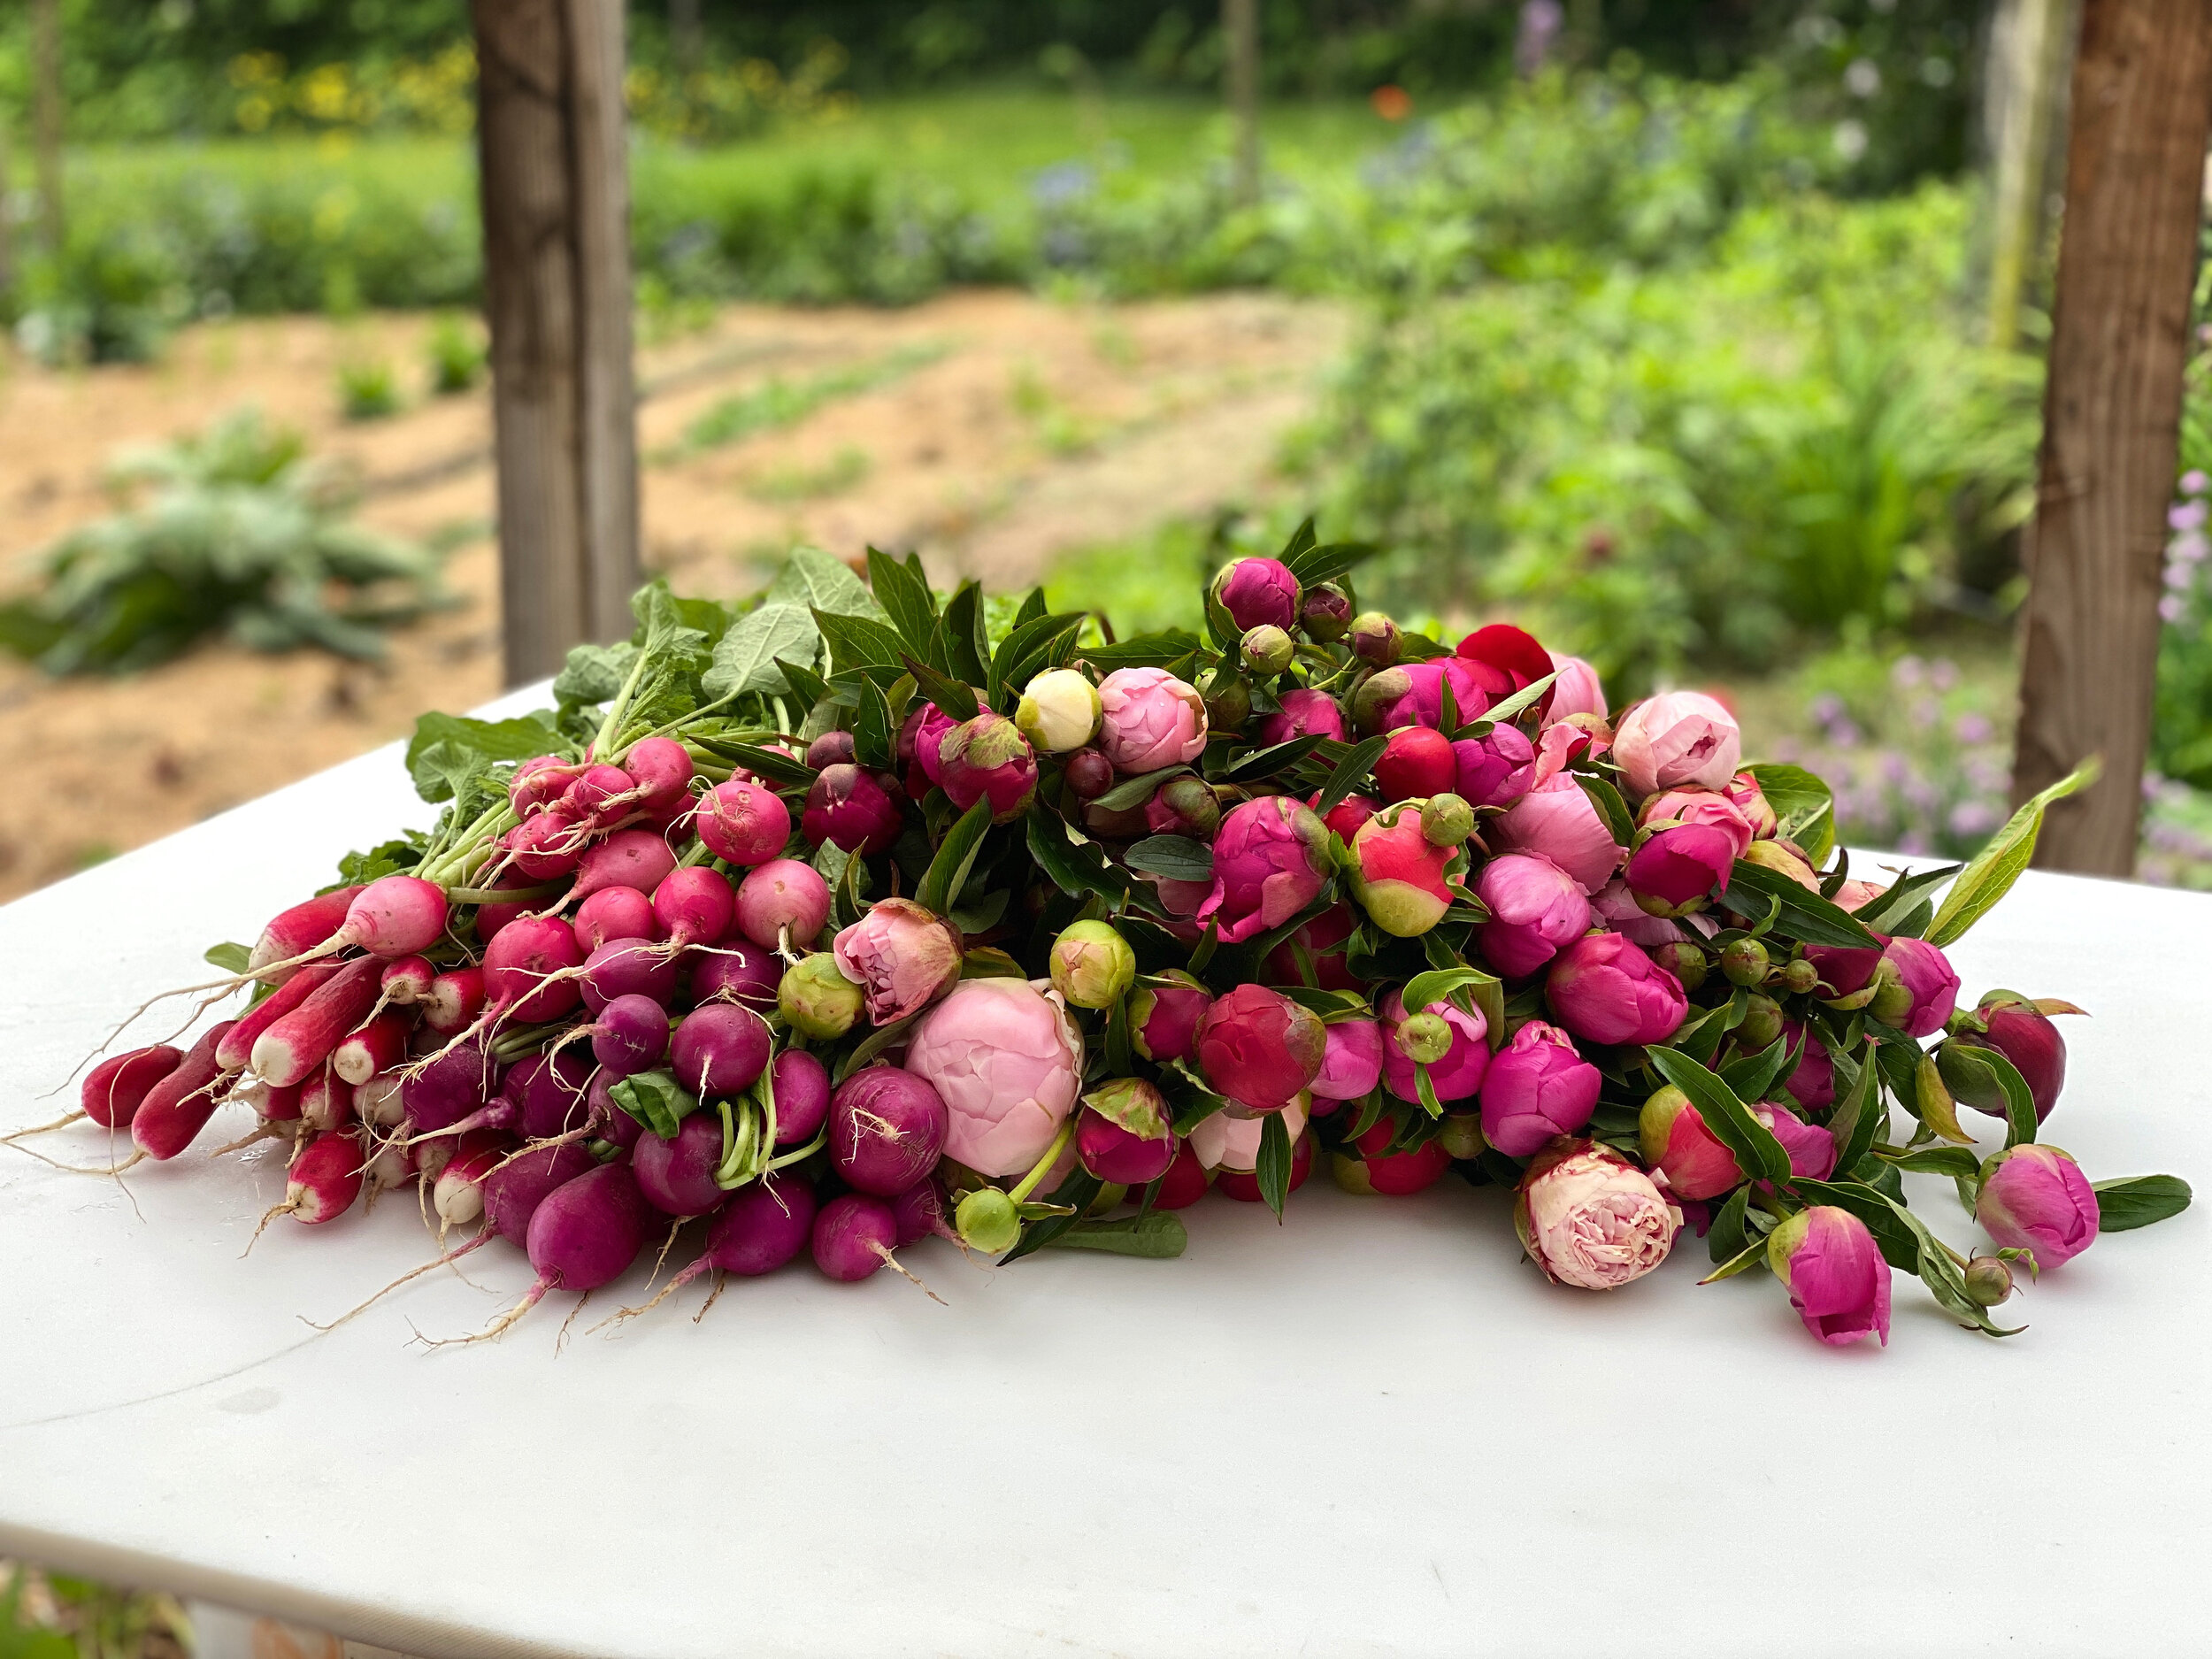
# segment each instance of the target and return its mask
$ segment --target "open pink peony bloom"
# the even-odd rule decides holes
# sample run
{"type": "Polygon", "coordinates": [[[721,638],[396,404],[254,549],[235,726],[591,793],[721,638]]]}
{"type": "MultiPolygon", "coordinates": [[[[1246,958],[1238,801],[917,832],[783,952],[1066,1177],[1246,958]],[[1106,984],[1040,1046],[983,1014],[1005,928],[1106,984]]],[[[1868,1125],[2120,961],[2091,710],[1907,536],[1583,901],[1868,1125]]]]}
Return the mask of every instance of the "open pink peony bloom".
{"type": "Polygon", "coordinates": [[[1282,695],[1280,710],[1267,717],[1260,726],[1257,741],[1261,747],[1277,745],[1302,735],[1313,734],[1341,741],[1348,732],[1342,707],[1327,693],[1308,687],[1290,691],[1282,695]]]}
{"type": "Polygon", "coordinates": [[[1582,658],[1554,652],[1548,656],[1558,678],[1552,688],[1549,718],[1558,721],[1577,714],[1590,715],[1602,721],[1609,712],[1600,677],[1591,664],[1582,658]]]}
{"type": "Polygon", "coordinates": [[[1381,1026],[1374,1019],[1356,1018],[1340,1021],[1326,1025],[1325,1052],[1321,1068],[1310,1087],[1313,1095],[1329,1101],[1356,1100],[1368,1094],[1378,1084],[1384,1059],[1385,1041],[1381,1026]]]}
{"type": "Polygon", "coordinates": [[[1634,798],[1690,784],[1720,791],[1733,780],[1740,757],[1740,736],[1736,720],[1717,699],[1697,692],[1667,692],[1647,698],[1627,710],[1616,731],[1612,751],[1634,798]]]}
{"type": "MultiPolygon", "coordinates": [[[[1441,1058],[1428,1064],[1430,1083],[1440,1103],[1470,1098],[1478,1093],[1491,1059],[1486,1018],[1479,1011],[1471,1013],[1446,1001],[1430,1003],[1423,1012],[1440,1017],[1451,1031],[1451,1044],[1441,1058]]],[[[1404,1101],[1419,1102],[1417,1067],[1392,1038],[1397,1025],[1408,1018],[1401,994],[1394,989],[1382,1004],[1386,1034],[1382,1056],[1384,1080],[1391,1092],[1404,1101]]]]}
{"type": "Polygon", "coordinates": [[[1055,996],[1014,979],[981,978],[961,981],[917,1024],[908,1051],[905,1068],[934,1085],[950,1114],[945,1155],[987,1177],[1025,1173],[1046,1151],[1078,1099],[1084,1056],[1080,1033],[1055,996]]]}
{"type": "Polygon", "coordinates": [[[1117,769],[1126,773],[1144,773],[1195,760],[1206,749],[1207,722],[1203,700],[1194,687],[1156,666],[1118,669],[1108,674],[1098,687],[1102,715],[1099,745],[1117,769]]]}
{"type": "Polygon", "coordinates": [[[1431,844],[1423,830],[1419,802],[1395,803],[1369,818],[1356,832],[1351,847],[1356,866],[1351,878],[1356,895],[1376,926],[1396,937],[1413,937],[1427,932],[1440,920],[1455,895],[1445,877],[1454,849],[1431,844]]]}
{"type": "Polygon", "coordinates": [[[1574,1134],[1586,1125],[1594,1109],[1602,1080],[1597,1067],[1580,1058],[1568,1033],[1540,1020],[1532,1020],[1518,1030],[1508,1046],[1493,1058],[1480,1088],[1483,1138],[1509,1157],[1529,1157],[1559,1134],[1574,1134]]]}
{"type": "Polygon", "coordinates": [[[1532,973],[1587,930],[1591,922],[1590,902],[1571,878],[1548,859],[1527,854],[1506,854],[1487,863],[1478,878],[1475,893],[1491,910],[1492,919],[1479,926],[1478,939],[1482,956],[1498,973],[1513,979],[1532,973]]]}
{"type": "Polygon", "coordinates": [[[1976,1206],[1976,1217],[1999,1247],[2032,1249],[2039,1268],[2059,1266],[2088,1248],[2098,1236],[2101,1218],[2097,1196],[2086,1177],[2069,1154],[2042,1143],[2022,1143],[1997,1155],[1981,1186],[1976,1206]]]}
{"type": "Polygon", "coordinates": [[[1531,1259],[1555,1283],[1597,1290],[1617,1288],[1649,1272],[1666,1258],[1683,1217],[1646,1174],[1608,1147],[1583,1141],[1563,1142],[1538,1156],[1522,1180],[1516,1200],[1516,1228],[1531,1259]]]}
{"type": "MultiPolygon", "coordinates": [[[[1204,1168],[1248,1173],[1256,1170],[1266,1114],[1241,1118],[1222,1110],[1194,1125],[1187,1142],[1204,1168]]],[[[1280,1111],[1290,1141],[1294,1148],[1306,1126],[1309,1114],[1302,1102],[1294,1100],[1280,1111]]]]}
{"type": "Polygon", "coordinates": [[[1768,1236],[1768,1261],[1809,1332],[1826,1344],[1843,1347],[1872,1333],[1886,1345],[1890,1317],[1891,1271],[1864,1223],[1847,1210],[1832,1206],[1814,1206],[1780,1222],[1768,1236]]]}
{"type": "Polygon", "coordinates": [[[917,1012],[959,977],[963,956],[962,938],[950,925],[918,902],[899,898],[877,901],[860,919],[836,934],[832,951],[841,973],[864,988],[869,1017],[877,1025],[887,1025],[917,1012]]]}
{"type": "Polygon", "coordinates": [[[1609,879],[1621,863],[1624,851],[1586,792],[1571,775],[1560,772],[1515,801],[1495,822],[1490,833],[1493,845],[1501,850],[1540,855],[1567,872],[1586,893],[1594,893],[1609,879]]]}
{"type": "Polygon", "coordinates": [[[1579,1038],[1604,1044],[1650,1044],[1663,1042],[1678,1028],[1687,1012],[1687,1000],[1676,976],[1655,964],[1642,949],[1620,934],[1591,933],[1575,941],[1555,960],[1546,980],[1547,999],[1559,1022],[1579,1038]]]}
{"type": "Polygon", "coordinates": [[[1319,818],[1294,797],[1277,795],[1246,802],[1233,809],[1223,820],[1213,846],[1214,880],[1209,895],[1195,915],[1199,923],[1218,922],[1223,943],[1234,943],[1288,922],[1318,896],[1330,878],[1329,833],[1319,818]]]}
{"type": "Polygon", "coordinates": [[[1319,1017],[1276,991],[1247,982],[1214,1000],[1201,1020],[1195,1040],[1196,1059],[1208,1082],[1217,1093],[1244,1107],[1259,1111],[1278,1110],[1307,1089],[1319,1072],[1325,1052],[1325,1032],[1319,1017]]]}

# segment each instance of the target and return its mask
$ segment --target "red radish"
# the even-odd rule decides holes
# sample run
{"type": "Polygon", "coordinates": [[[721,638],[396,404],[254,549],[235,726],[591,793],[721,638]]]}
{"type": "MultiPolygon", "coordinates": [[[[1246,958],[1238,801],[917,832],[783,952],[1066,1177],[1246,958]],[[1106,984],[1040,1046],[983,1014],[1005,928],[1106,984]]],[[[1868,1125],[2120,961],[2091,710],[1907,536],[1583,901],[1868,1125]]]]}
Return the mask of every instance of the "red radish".
{"type": "Polygon", "coordinates": [[[603,763],[590,764],[572,780],[557,809],[593,829],[603,831],[625,819],[638,799],[634,780],[623,768],[603,763]]]}
{"type": "Polygon", "coordinates": [[[403,1087],[404,1116],[411,1134],[421,1135],[450,1128],[480,1109],[499,1089],[500,1070],[473,1039],[440,1055],[407,1076],[403,1087]]]}
{"type": "Polygon", "coordinates": [[[668,934],[665,942],[657,949],[672,957],[692,945],[712,945],[728,933],[734,908],[734,896],[726,878],[703,864],[677,870],[658,885],[652,895],[655,915],[668,934]]]}
{"type": "Polygon", "coordinates": [[[780,856],[791,837],[789,808],[772,789],[758,782],[733,779],[715,787],[700,800],[694,826],[699,839],[716,856],[740,866],[762,865],[780,856]]]}
{"type": "MultiPolygon", "coordinates": [[[[1255,1172],[1222,1170],[1216,1174],[1215,1189],[1235,1200],[1249,1202],[1262,1202],[1263,1195],[1255,1172]]],[[[1310,1134],[1302,1134],[1294,1144],[1287,1191],[1294,1192],[1304,1184],[1310,1172],[1314,1157],[1313,1140],[1310,1134]]]]}
{"type": "Polygon", "coordinates": [[[623,1151],[632,1150],[642,1133],[644,1126],[615,1102],[610,1091],[615,1079],[603,1070],[595,1074],[586,1092],[592,1125],[598,1136],[623,1151]]]}
{"type": "Polygon", "coordinates": [[[661,934],[648,892],[628,886],[604,887],[590,894],[579,907],[572,925],[581,947],[593,951],[608,943],[623,940],[656,941],[661,934]]]}
{"type": "Polygon", "coordinates": [[[286,1199],[265,1213],[255,1231],[255,1239],[279,1215],[291,1215],[305,1225],[324,1225],[347,1211],[363,1190],[365,1158],[359,1139],[352,1131],[317,1134],[304,1144],[288,1168],[286,1199]]]}
{"type": "Polygon", "coordinates": [[[380,998],[388,1004],[404,1007],[416,1005],[427,996],[437,972],[434,964],[426,957],[418,954],[403,956],[393,961],[387,966],[380,983],[380,998]]]}
{"type": "Polygon", "coordinates": [[[601,1066],[614,1076],[627,1077],[657,1066],[666,1052],[670,1038],[669,1015],[663,1005],[646,995],[628,995],[612,1000],[603,1008],[590,1027],[592,1053],[601,1066]]]}
{"type": "Polygon", "coordinates": [[[356,1113],[362,1122],[380,1128],[396,1128],[405,1120],[404,1079],[395,1071],[381,1071],[355,1087],[354,1102],[356,1113]]]}
{"type": "Polygon", "coordinates": [[[481,1012],[486,1000],[482,969],[472,965],[437,974],[421,1004],[423,1024],[434,1032],[451,1036],[469,1027],[481,1012]]]}
{"type": "Polygon", "coordinates": [[[649,895],[676,867],[676,857],[663,835],[649,830],[630,829],[617,832],[583,854],[569,898],[580,901],[611,888],[627,888],[649,895]]]}
{"type": "Polygon", "coordinates": [[[564,808],[556,807],[530,817],[499,838],[498,845],[504,850],[506,867],[532,883],[555,879],[576,871],[589,834],[588,827],[572,818],[564,808]]]}
{"type": "Polygon", "coordinates": [[[671,1216],[687,1217],[703,1214],[719,1205],[728,1194],[714,1179],[725,1152],[723,1130],[716,1115],[700,1111],[685,1118],[674,1137],[664,1140],[657,1134],[641,1135],[633,1149],[631,1161],[639,1189],[655,1208],[671,1216]]]}
{"type": "Polygon", "coordinates": [[[760,1016],[745,1008],[719,1003],[704,1006],[686,1016],[677,1027],[669,1045],[670,1067],[680,1081],[702,1098],[729,1097],[750,1087],[766,1067],[771,1056],[772,1041],[769,1027],[760,1016]]]}
{"type": "Polygon", "coordinates": [[[378,1016],[342,1041],[331,1053],[331,1068],[339,1079],[350,1085],[366,1083],[378,1073],[396,1064],[403,1058],[412,1022],[405,1014],[388,1012],[378,1016]]]}
{"type": "Polygon", "coordinates": [[[479,1219],[485,1209],[483,1185],[507,1155],[508,1144],[502,1137],[488,1134],[465,1135],[454,1144],[450,1156],[434,1181],[431,1203],[440,1220],[441,1229],[465,1225],[479,1219]]]}
{"type": "Polygon", "coordinates": [[[368,884],[352,899],[343,926],[319,949],[319,954],[334,954],[339,949],[357,947],[380,958],[390,959],[426,950],[440,938],[447,924],[449,907],[443,889],[430,881],[403,874],[393,874],[368,884]]]}
{"type": "Polygon", "coordinates": [[[403,1185],[412,1177],[412,1170],[404,1148],[396,1140],[372,1142],[367,1152],[363,1174],[369,1203],[373,1204],[377,1195],[403,1185]]]}
{"type": "Polygon", "coordinates": [[[726,941],[711,954],[700,956],[691,972],[690,988],[694,1002],[736,1002],[764,1011],[775,1006],[783,965],[772,950],[742,939],[726,941]]]}
{"type": "Polygon", "coordinates": [[[488,946],[483,964],[485,987],[490,997],[487,1016],[533,1024],[557,1018],[574,1009],[581,999],[576,979],[584,961],[571,926],[556,917],[525,917],[504,928],[488,946]]]}
{"type": "MultiPolygon", "coordinates": [[[[586,1125],[588,1116],[587,1091],[594,1066],[572,1048],[555,1055],[536,1055],[519,1062],[509,1071],[501,1089],[502,1096],[516,1104],[520,1133],[531,1141],[546,1140],[586,1125]]],[[[655,1007],[664,1030],[666,1015],[655,1007]]]]}
{"type": "Polygon", "coordinates": [[[803,944],[813,942],[828,919],[832,897],[826,882],[811,866],[794,859],[778,858],[752,870],[743,879],[736,894],[735,920],[743,935],[756,944],[769,949],[784,949],[794,937],[803,944]]]}
{"type": "Polygon", "coordinates": [[[254,1043],[268,1027],[294,1010],[339,972],[343,964],[318,961],[303,966],[276,990],[234,1021],[217,1057],[225,1069],[242,1068],[250,1061],[254,1043]]]}
{"type": "Polygon", "coordinates": [[[106,1129],[127,1127],[144,1097],[156,1083],[176,1069],[184,1057],[182,1052],[166,1044],[137,1048],[103,1062],[87,1076],[81,1087],[81,1108],[47,1125],[0,1136],[0,1144],[57,1129],[87,1118],[106,1129]]]}
{"type": "Polygon", "coordinates": [[[373,956],[347,962],[298,1007],[267,1026],[253,1044],[250,1064],[256,1075],[278,1087],[303,1081],[361,1022],[377,999],[383,964],[373,956]]]}
{"type": "Polygon", "coordinates": [[[848,1193],[822,1206],[813,1221],[810,1235],[812,1256],[817,1266],[830,1279],[851,1283],[868,1278],[890,1261],[899,1229],[892,1206],[882,1198],[858,1193],[848,1193]]]}
{"type": "Polygon", "coordinates": [[[526,818],[549,806],[564,794],[575,777],[585,768],[580,764],[567,762],[548,754],[520,762],[509,783],[510,802],[518,818],[526,818]]]}
{"type": "Polygon", "coordinates": [[[776,1055],[770,1071],[776,1119],[774,1144],[779,1147],[796,1146],[813,1139],[827,1118],[831,1097],[830,1079],[825,1064],[812,1053],[787,1048],[776,1055]]]}
{"type": "Polygon", "coordinates": [[[439,1137],[431,1139],[409,1140],[403,1143],[410,1169],[420,1180],[434,1184],[448,1164],[459,1141],[451,1137],[439,1137]]]}
{"type": "Polygon", "coordinates": [[[887,1198],[898,1195],[933,1170],[944,1146],[949,1122],[947,1106],[933,1086],[918,1075],[896,1067],[879,1064],[856,1073],[837,1087],[830,1105],[828,1144],[833,1168],[849,1184],[864,1193],[887,1198]]]}
{"type": "MultiPolygon", "coordinates": [[[[487,944],[513,921],[545,908],[545,900],[525,897],[513,902],[490,901],[478,904],[472,923],[479,941],[487,944]]],[[[534,890],[541,885],[510,868],[488,883],[479,877],[479,890],[495,893],[534,890]]]]}
{"type": "Polygon", "coordinates": [[[302,1099],[303,1086],[297,1085],[279,1088],[257,1079],[235,1092],[232,1098],[252,1106],[259,1118],[266,1125],[298,1124],[302,1118],[302,1099]]]}
{"type": "Polygon", "coordinates": [[[688,787],[695,773],[694,759],[681,743],[671,738],[655,736],[638,741],[622,756],[621,767],[634,779],[639,806],[651,817],[664,818],[688,805],[688,787]]]}
{"type": "Polygon", "coordinates": [[[501,1335],[554,1287],[586,1292],[613,1280],[629,1267],[644,1244],[648,1210],[627,1166],[612,1164],[594,1168],[561,1186],[536,1207],[528,1225],[525,1246],[538,1278],[518,1303],[468,1341],[488,1340],[501,1335]]]}
{"type": "Polygon", "coordinates": [[[293,963],[324,944],[344,925],[352,902],[364,889],[353,885],[322,894],[282,911],[266,925],[249,956],[248,973],[281,986],[296,970],[289,966],[279,967],[265,976],[260,971],[270,964],[293,963]]]}
{"type": "Polygon", "coordinates": [[[579,1176],[601,1167],[580,1142],[570,1142],[526,1150],[506,1158],[482,1183],[485,1216],[499,1234],[518,1246],[526,1244],[528,1228],[538,1207],[556,1190],[579,1176]]]}
{"type": "Polygon", "coordinates": [[[334,1077],[327,1067],[315,1073],[298,1087],[299,1117],[309,1131],[326,1132],[342,1129],[354,1120],[352,1086],[334,1077]]]}
{"type": "Polygon", "coordinates": [[[807,1245],[817,1210],[815,1191],[803,1179],[770,1174],[733,1192],[710,1225],[704,1250],[644,1307],[623,1310],[624,1317],[646,1313],[707,1271],[714,1270],[748,1277],[765,1274],[789,1263],[807,1245]]]}
{"type": "Polygon", "coordinates": [[[918,1180],[893,1200],[892,1206],[897,1226],[896,1245],[901,1248],[926,1236],[935,1235],[958,1243],[958,1235],[950,1224],[943,1192],[933,1175],[918,1180]]]}
{"type": "Polygon", "coordinates": [[[233,1022],[223,1022],[202,1036],[175,1068],[153,1085],[142,1099],[129,1125],[137,1155],[159,1161],[172,1158],[183,1150],[204,1127],[216,1109],[220,1085],[233,1073],[217,1062],[217,1051],[233,1022]]]}
{"type": "Polygon", "coordinates": [[[1152,1202],[1155,1209],[1177,1210],[1194,1204],[1207,1193],[1212,1176],[1187,1140],[1180,1147],[1163,1179],[1152,1202]]]}
{"type": "Polygon", "coordinates": [[[618,997],[641,995],[664,1005],[672,1000],[682,978],[679,964],[646,941],[632,939],[610,941],[596,948],[586,960],[580,984],[583,1003],[595,1014],[618,997]]]}

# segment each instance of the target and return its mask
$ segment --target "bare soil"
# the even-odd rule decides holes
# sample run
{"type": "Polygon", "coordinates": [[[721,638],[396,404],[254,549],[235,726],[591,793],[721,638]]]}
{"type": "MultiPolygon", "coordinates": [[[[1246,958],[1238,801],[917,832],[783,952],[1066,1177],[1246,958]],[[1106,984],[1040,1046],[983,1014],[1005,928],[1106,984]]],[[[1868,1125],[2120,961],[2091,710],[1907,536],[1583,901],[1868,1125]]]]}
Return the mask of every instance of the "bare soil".
{"type": "MultiPolygon", "coordinates": [[[[856,558],[865,545],[918,549],[939,580],[975,574],[996,588],[1034,580],[1065,550],[1270,493],[1279,439],[1307,410],[1348,327],[1340,309],[1258,294],[1101,307],[988,290],[955,294],[901,311],[734,307],[640,352],[645,558],[684,592],[730,596],[752,589],[781,549],[802,540],[856,558]],[[819,389],[841,377],[864,388],[827,396],[805,418],[725,443],[686,449],[685,432],[719,404],[769,385],[819,389]]],[[[459,606],[395,635],[385,661],[357,664],[311,651],[269,657],[217,643],[165,667],[124,679],[58,681],[0,657],[0,766],[31,784],[0,795],[0,899],[23,892],[403,733],[420,711],[478,704],[501,689],[488,398],[426,395],[426,318],[379,317],[342,323],[296,317],[196,326],[154,365],[52,373],[16,358],[0,371],[0,570],[114,505],[103,475],[118,448],[185,435],[245,403],[307,434],[312,452],[338,457],[361,480],[363,520],[381,530],[457,542],[447,572],[459,606]],[[387,361],[399,373],[408,406],[381,421],[342,420],[336,378],[342,365],[387,361]]]]}

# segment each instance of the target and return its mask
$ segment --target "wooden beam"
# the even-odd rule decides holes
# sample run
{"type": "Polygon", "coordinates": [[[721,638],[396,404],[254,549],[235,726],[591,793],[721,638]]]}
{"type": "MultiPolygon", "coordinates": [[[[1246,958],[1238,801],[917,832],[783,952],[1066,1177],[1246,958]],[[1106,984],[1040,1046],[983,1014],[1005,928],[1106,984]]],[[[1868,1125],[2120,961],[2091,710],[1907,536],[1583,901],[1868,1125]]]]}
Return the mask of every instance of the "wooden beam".
{"type": "Polygon", "coordinates": [[[2013,785],[2016,802],[2040,790],[2094,753],[2105,762],[2101,782],[2051,809],[2034,861],[2049,868],[2124,876],[2133,870],[2154,683],[2165,516],[2175,486],[2178,425],[2208,134],[2212,134],[2212,7],[2203,0],[2085,0],[2071,85],[2069,154],[2036,512],[2026,546],[2031,588],[2024,615],[2020,713],[2013,785]]]}
{"type": "Polygon", "coordinates": [[[491,340],[506,679],[516,685],[557,671],[571,645],[629,632],[628,595],[639,581],[627,189],[621,92],[623,48],[621,0],[473,0],[479,70],[480,185],[484,227],[486,308],[491,340]]]}
{"type": "Polygon", "coordinates": [[[1258,0],[1223,0],[1223,28],[1225,38],[1227,96],[1233,131],[1233,188],[1236,203],[1242,207],[1257,204],[1261,190],[1261,163],[1258,128],[1259,77],[1259,29],[1258,0]]]}

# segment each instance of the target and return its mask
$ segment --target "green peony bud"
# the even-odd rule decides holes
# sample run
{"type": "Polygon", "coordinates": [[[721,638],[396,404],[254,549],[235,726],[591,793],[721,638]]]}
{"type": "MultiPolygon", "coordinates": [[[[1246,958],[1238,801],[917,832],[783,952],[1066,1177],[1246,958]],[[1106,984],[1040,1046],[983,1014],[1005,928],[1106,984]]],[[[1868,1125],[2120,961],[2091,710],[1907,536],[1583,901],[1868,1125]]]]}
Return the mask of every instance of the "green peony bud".
{"type": "Polygon", "coordinates": [[[1732,941],[1723,948],[1721,954],[1722,972],[1730,983],[1740,987],[1755,987],[1763,983],[1770,967],[1769,953],[1760,940],[1746,937],[1732,941]]]}
{"type": "Polygon", "coordinates": [[[956,1208],[955,1228],[964,1244],[983,1254],[996,1256],[1011,1249],[1019,1240],[1021,1226],[1018,1204],[1008,1194],[995,1187],[982,1187],[965,1195],[956,1208]]]}
{"type": "Polygon", "coordinates": [[[1444,793],[1429,797],[1421,810],[1421,822],[1424,836],[1432,845],[1442,847],[1457,845],[1465,841],[1472,833],[1474,826],[1473,809],[1468,802],[1456,794],[1444,793]]]}
{"type": "Polygon", "coordinates": [[[1240,647],[1241,660],[1248,672],[1258,677],[1270,678],[1282,673],[1289,668],[1294,657],[1294,643],[1286,629],[1269,624],[1254,627],[1244,634],[1240,647]]]}
{"type": "Polygon", "coordinates": [[[1133,985],[1137,966],[1132,949],[1118,932],[1104,921],[1079,920],[1063,930],[1051,949],[1049,959],[1050,976],[1055,987],[1070,1005],[1094,1010],[1110,1009],[1133,985]]]}
{"type": "Polygon", "coordinates": [[[863,1006],[864,988],[845,978],[830,952],[816,952],[787,968],[778,986],[778,1007],[790,1026],[808,1038],[827,1041],[845,1035],[857,1018],[863,1006]]]}
{"type": "Polygon", "coordinates": [[[1451,1048],[1454,1034],[1450,1025],[1440,1015],[1424,1011],[1409,1016],[1397,1025],[1394,1038],[1401,1052],[1417,1064],[1433,1064],[1441,1060],[1451,1048]]]}

